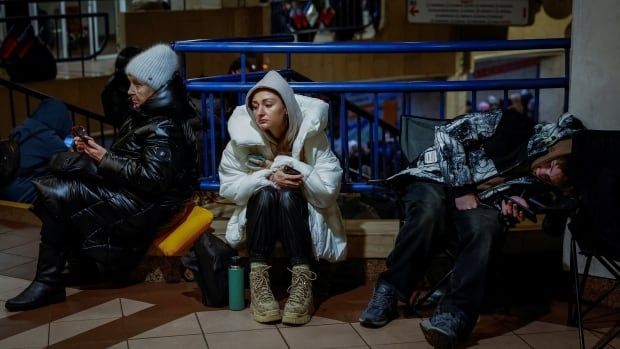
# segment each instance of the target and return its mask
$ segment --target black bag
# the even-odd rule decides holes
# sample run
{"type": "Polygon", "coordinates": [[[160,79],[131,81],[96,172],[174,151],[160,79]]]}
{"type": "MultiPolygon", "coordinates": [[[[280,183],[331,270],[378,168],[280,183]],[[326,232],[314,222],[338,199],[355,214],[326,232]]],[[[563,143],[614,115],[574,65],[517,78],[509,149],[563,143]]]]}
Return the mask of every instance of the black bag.
{"type": "Polygon", "coordinates": [[[19,146],[31,138],[36,136],[41,133],[47,131],[47,129],[41,129],[40,131],[34,132],[18,142],[11,135],[6,139],[0,139],[0,187],[9,184],[16,178],[19,173],[27,172],[47,164],[47,161],[41,162],[29,167],[20,170],[20,161],[21,159],[19,146]]]}
{"type": "Polygon", "coordinates": [[[187,256],[182,257],[181,261],[185,267],[191,270],[197,283],[201,290],[202,298],[202,302],[205,306],[216,307],[222,307],[228,305],[228,268],[231,262],[232,257],[238,255],[238,252],[223,241],[210,233],[205,233],[200,236],[187,256]]]}
{"type": "Polygon", "coordinates": [[[0,140],[0,187],[9,184],[16,177],[20,164],[20,155],[19,146],[17,142],[11,137],[0,140]]]}

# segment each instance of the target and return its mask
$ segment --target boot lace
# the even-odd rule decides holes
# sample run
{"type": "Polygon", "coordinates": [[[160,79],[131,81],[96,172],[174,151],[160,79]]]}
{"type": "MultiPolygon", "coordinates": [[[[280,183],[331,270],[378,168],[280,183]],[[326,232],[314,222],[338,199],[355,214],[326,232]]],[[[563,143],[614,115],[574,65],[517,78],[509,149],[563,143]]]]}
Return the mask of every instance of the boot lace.
{"type": "Polygon", "coordinates": [[[370,301],[369,306],[373,308],[386,309],[390,307],[395,301],[395,294],[386,289],[382,287],[376,288],[370,301]]]}
{"type": "Polygon", "coordinates": [[[267,270],[271,268],[271,266],[268,266],[261,270],[251,272],[251,282],[256,292],[254,295],[259,302],[268,302],[274,299],[272,291],[269,284],[269,278],[267,270]]]}
{"type": "Polygon", "coordinates": [[[311,282],[317,279],[316,273],[309,271],[295,271],[287,268],[292,274],[292,282],[286,291],[290,294],[289,301],[295,303],[300,304],[304,304],[312,295],[312,287],[311,282]]]}

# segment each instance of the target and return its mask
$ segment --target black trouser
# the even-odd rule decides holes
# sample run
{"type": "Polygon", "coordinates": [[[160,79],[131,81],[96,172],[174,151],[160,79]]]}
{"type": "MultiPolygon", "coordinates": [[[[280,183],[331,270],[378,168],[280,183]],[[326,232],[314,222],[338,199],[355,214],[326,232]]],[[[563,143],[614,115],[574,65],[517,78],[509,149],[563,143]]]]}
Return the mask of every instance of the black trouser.
{"type": "Polygon", "coordinates": [[[291,265],[304,264],[309,264],[312,254],[312,242],[308,223],[309,215],[307,201],[300,190],[277,189],[273,187],[263,187],[253,194],[247,205],[246,217],[247,221],[246,226],[249,256],[251,262],[264,262],[271,256],[276,240],[281,241],[285,252],[290,259],[291,265]]]}
{"type": "Polygon", "coordinates": [[[447,291],[438,306],[438,311],[445,312],[461,311],[472,321],[476,320],[483,300],[487,273],[493,251],[498,245],[493,242],[503,241],[504,229],[497,210],[486,206],[461,211],[454,208],[453,199],[444,185],[418,182],[410,184],[404,197],[406,208],[406,219],[397,236],[394,249],[387,258],[388,270],[381,274],[380,278],[395,287],[401,300],[406,301],[424,275],[431,259],[434,255],[443,250],[448,242],[456,240],[457,246],[457,256],[447,291]]]}

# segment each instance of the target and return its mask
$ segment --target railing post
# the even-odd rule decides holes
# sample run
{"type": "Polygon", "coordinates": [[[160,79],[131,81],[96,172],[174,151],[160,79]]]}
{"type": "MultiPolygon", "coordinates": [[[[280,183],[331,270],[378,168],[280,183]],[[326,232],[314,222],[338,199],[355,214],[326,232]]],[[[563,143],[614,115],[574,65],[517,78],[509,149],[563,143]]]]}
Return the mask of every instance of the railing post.
{"type": "MultiPolygon", "coordinates": [[[[62,56],[63,58],[67,58],[69,57],[68,48],[68,35],[67,20],[65,16],[61,20],[61,40],[62,56]]],[[[64,16],[65,15],[66,15],[66,5],[65,1],[61,1],[59,5],[60,9],[60,15],[64,16]]]]}

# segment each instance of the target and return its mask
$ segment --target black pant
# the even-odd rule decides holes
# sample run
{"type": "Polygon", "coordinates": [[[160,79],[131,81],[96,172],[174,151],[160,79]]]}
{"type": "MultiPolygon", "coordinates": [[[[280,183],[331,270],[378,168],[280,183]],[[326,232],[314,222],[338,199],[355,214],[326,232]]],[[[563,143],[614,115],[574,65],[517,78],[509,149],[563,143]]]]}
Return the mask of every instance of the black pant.
{"type": "Polygon", "coordinates": [[[381,274],[380,278],[395,287],[401,300],[406,301],[424,275],[432,256],[443,250],[449,241],[457,241],[457,255],[447,292],[438,305],[438,311],[443,312],[461,311],[472,321],[476,320],[484,296],[486,277],[492,253],[498,242],[502,242],[505,230],[496,209],[484,206],[468,210],[457,210],[453,205],[453,199],[444,185],[430,183],[413,183],[408,186],[404,199],[406,207],[406,219],[397,236],[394,249],[387,258],[388,270],[381,274]]]}
{"type": "Polygon", "coordinates": [[[253,194],[247,205],[246,217],[247,221],[246,226],[248,246],[250,261],[257,262],[264,262],[271,256],[276,240],[281,241],[284,249],[290,260],[292,265],[303,264],[308,264],[312,255],[312,242],[308,222],[309,214],[307,201],[300,190],[277,189],[273,187],[263,187],[253,194]]]}

